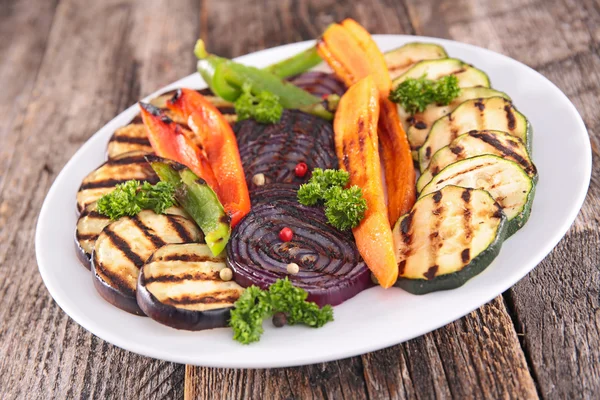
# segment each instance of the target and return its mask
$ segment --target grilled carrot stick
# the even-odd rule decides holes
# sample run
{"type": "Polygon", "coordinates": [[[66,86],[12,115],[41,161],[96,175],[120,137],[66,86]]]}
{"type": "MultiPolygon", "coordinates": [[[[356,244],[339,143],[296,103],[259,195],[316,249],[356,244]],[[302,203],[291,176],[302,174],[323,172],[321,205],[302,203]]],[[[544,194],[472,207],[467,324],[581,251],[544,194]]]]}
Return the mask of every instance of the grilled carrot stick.
{"type": "Polygon", "coordinates": [[[382,287],[387,288],[393,285],[397,279],[398,269],[394,252],[393,239],[385,203],[378,146],[379,93],[372,77],[368,76],[351,86],[341,99],[334,120],[335,144],[340,167],[350,173],[350,184],[359,186],[367,203],[367,210],[362,221],[353,231],[358,250],[369,268],[377,278],[382,287]]]}

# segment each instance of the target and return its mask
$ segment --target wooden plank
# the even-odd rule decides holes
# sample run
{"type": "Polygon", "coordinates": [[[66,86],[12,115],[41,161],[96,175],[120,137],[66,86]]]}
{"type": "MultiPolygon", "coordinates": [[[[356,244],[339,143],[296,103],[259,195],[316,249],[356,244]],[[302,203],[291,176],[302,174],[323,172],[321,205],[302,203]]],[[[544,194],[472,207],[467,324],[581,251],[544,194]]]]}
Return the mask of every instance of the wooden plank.
{"type": "Polygon", "coordinates": [[[600,3],[592,0],[540,1],[517,0],[502,2],[489,1],[423,2],[409,1],[409,8],[417,23],[417,33],[428,35],[439,35],[493,49],[533,66],[561,88],[573,102],[582,115],[589,130],[594,154],[594,167],[588,196],[573,227],[555,250],[531,273],[508,292],[507,298],[541,396],[546,398],[595,398],[600,388],[600,350],[597,344],[600,338],[599,290],[600,285],[600,173],[598,145],[600,138],[600,114],[596,111],[600,99],[600,3]]]}
{"type": "Polygon", "coordinates": [[[194,1],[164,1],[142,2],[118,0],[92,2],[60,1],[54,13],[54,2],[3,2],[0,17],[0,29],[5,40],[0,42],[2,57],[1,69],[0,114],[3,122],[0,129],[0,320],[0,399],[31,398],[182,398],[183,392],[184,366],[149,359],[114,347],[88,333],[67,317],[51,299],[37,270],[34,253],[34,231],[38,213],[46,192],[59,170],[88,137],[118,113],[141,97],[167,83],[192,72],[195,62],[191,50],[198,31],[198,4],[194,1]]]}
{"type": "MultiPolygon", "coordinates": [[[[502,296],[466,317],[435,332],[401,345],[359,357],[334,362],[294,368],[265,370],[238,370],[186,367],[186,399],[233,398],[262,398],[266,395],[273,398],[349,398],[353,399],[374,398],[443,398],[453,396],[459,398],[537,398],[536,390],[502,296]]],[[[263,48],[317,37],[329,23],[348,17],[355,18],[374,33],[414,33],[403,2],[385,1],[358,2],[354,3],[314,0],[305,2],[271,1],[253,3],[244,8],[234,1],[209,2],[203,7],[201,32],[212,52],[228,56],[235,56],[263,48]],[[268,7],[270,13],[262,12],[268,7]]]]}

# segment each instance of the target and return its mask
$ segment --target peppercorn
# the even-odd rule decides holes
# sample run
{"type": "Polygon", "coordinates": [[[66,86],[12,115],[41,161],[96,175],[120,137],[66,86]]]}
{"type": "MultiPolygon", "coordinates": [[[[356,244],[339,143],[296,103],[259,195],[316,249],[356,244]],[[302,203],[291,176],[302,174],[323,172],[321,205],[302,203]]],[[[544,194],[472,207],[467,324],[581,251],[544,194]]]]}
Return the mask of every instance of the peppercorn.
{"type": "Polygon", "coordinates": [[[290,228],[286,227],[284,227],[279,233],[279,238],[284,242],[289,242],[292,240],[293,236],[293,232],[290,228]]]}
{"type": "Polygon", "coordinates": [[[299,270],[299,265],[296,263],[290,263],[288,264],[287,265],[287,271],[288,273],[293,275],[298,274],[299,270]]]}
{"type": "Polygon", "coordinates": [[[272,321],[273,325],[278,328],[283,327],[287,322],[287,318],[285,313],[281,312],[276,312],[273,316],[272,321]]]}
{"type": "Polygon", "coordinates": [[[257,186],[263,186],[265,183],[265,178],[264,174],[260,173],[259,174],[255,174],[252,178],[252,182],[257,186]]]}
{"type": "Polygon", "coordinates": [[[306,163],[302,162],[299,162],[295,167],[295,175],[300,178],[304,177],[308,171],[308,167],[306,163]]]}
{"type": "Polygon", "coordinates": [[[220,270],[219,275],[222,281],[231,281],[233,277],[233,274],[231,269],[229,268],[224,268],[220,270]]]}

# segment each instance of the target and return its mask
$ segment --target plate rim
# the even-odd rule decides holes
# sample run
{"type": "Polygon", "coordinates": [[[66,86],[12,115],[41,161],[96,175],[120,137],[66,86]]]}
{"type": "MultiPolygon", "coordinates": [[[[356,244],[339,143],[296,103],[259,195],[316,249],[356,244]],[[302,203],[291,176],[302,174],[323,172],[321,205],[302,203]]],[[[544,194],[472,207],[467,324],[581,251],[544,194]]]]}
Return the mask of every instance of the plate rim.
{"type": "MultiPolygon", "coordinates": [[[[82,327],[94,335],[120,348],[149,357],[174,362],[211,367],[236,368],[260,368],[289,367],[343,359],[389,347],[412,339],[444,326],[459,319],[495,298],[497,294],[486,296],[484,302],[472,308],[469,312],[436,319],[435,328],[425,328],[410,337],[399,340],[390,335],[373,343],[364,341],[349,349],[330,351],[324,356],[311,354],[291,361],[284,360],[270,361],[253,360],[248,363],[248,356],[231,362],[213,361],[208,363],[186,355],[174,355],[149,346],[139,346],[135,341],[122,339],[119,335],[111,333],[109,328],[101,332],[90,329],[86,323],[82,323],[79,314],[74,311],[68,300],[61,297],[49,277],[49,269],[43,268],[42,243],[44,239],[41,236],[48,211],[49,198],[55,196],[59,182],[72,168],[78,155],[84,152],[93,145],[93,140],[103,128],[121,118],[123,114],[131,113],[138,103],[134,103],[102,126],[74,153],[56,177],[44,199],[36,224],[35,241],[36,260],[42,279],[52,298],[66,314],[82,327]]],[[[582,154],[586,186],[581,187],[575,202],[563,224],[555,232],[551,240],[546,241],[532,263],[533,267],[529,269],[523,269],[514,283],[510,284],[499,293],[502,293],[514,285],[539,265],[542,260],[552,251],[572,226],[585,201],[591,180],[592,168],[592,153],[589,133],[579,112],[567,95],[550,80],[524,63],[494,51],[470,44],[447,39],[419,36],[390,34],[392,35],[373,35],[376,41],[380,39],[397,40],[399,45],[412,41],[420,41],[464,47],[474,51],[492,54],[510,62],[515,62],[539,76],[557,92],[567,103],[570,109],[570,113],[574,115],[579,129],[587,134],[583,144],[586,151],[582,154]]],[[[287,47],[298,46],[311,46],[316,40],[307,40],[274,47],[247,54],[236,58],[242,62],[247,57],[270,51],[281,51],[287,47]]],[[[194,73],[166,85],[141,100],[145,101],[176,86],[181,81],[198,74],[194,73]]]]}

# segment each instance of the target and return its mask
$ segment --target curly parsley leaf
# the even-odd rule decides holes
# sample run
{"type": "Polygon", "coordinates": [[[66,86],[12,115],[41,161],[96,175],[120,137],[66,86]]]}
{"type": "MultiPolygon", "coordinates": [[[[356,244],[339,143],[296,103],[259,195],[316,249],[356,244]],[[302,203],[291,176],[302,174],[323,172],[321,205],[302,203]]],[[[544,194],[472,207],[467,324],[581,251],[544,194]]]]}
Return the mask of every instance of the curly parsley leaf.
{"type": "Polygon", "coordinates": [[[460,94],[460,89],[458,83],[458,78],[454,75],[445,76],[435,81],[426,79],[424,74],[420,79],[408,78],[391,91],[389,98],[393,102],[398,103],[410,114],[414,114],[417,112],[423,112],[429,104],[447,105],[460,94]]]}
{"type": "Polygon", "coordinates": [[[113,191],[101,197],[97,202],[98,212],[103,215],[108,216],[112,221],[124,216],[132,216],[137,215],[142,209],[150,209],[157,213],[164,213],[166,209],[174,205],[175,203],[174,195],[175,189],[171,184],[164,182],[160,182],[155,185],[145,182],[142,184],[136,180],[131,180],[124,183],[117,185],[113,191]]]}
{"type": "Polygon", "coordinates": [[[242,88],[242,93],[234,104],[238,120],[243,120],[251,118],[256,120],[258,122],[266,124],[272,124],[279,121],[283,112],[283,108],[279,101],[279,97],[274,94],[267,91],[262,91],[256,95],[252,93],[250,85],[244,84],[242,88]]]}
{"type": "Polygon", "coordinates": [[[303,324],[313,327],[320,327],[333,320],[333,308],[328,305],[321,308],[315,303],[306,301],[308,293],[302,289],[294,286],[287,278],[278,280],[266,290],[262,290],[255,286],[247,288],[234,305],[229,324],[234,332],[233,339],[243,344],[248,344],[258,341],[264,331],[262,326],[263,320],[278,312],[282,312],[286,314],[289,325],[303,324]]]}

